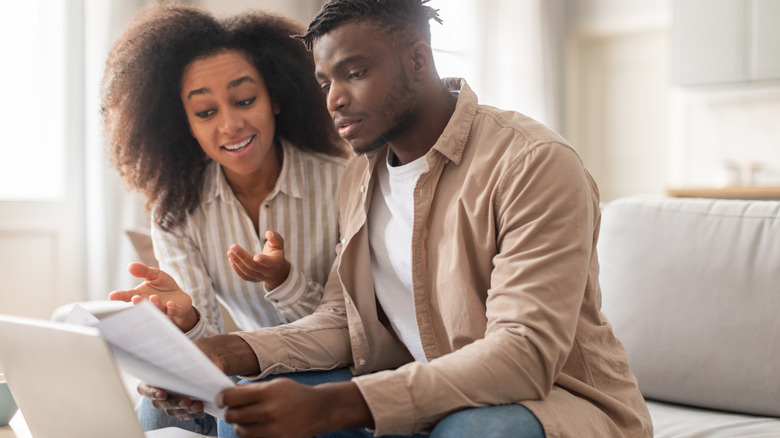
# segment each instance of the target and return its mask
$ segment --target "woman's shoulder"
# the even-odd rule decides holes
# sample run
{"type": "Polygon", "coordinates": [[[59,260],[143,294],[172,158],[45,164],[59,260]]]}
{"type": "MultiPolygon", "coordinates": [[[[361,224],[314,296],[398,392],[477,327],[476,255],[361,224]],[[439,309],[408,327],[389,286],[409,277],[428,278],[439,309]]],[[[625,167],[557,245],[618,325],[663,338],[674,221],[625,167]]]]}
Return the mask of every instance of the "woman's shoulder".
{"type": "Polygon", "coordinates": [[[287,154],[291,156],[294,161],[299,161],[301,165],[307,166],[324,166],[324,167],[336,169],[340,172],[345,168],[348,161],[346,158],[334,155],[324,154],[326,153],[305,150],[295,146],[288,142],[286,142],[285,147],[287,154]]]}

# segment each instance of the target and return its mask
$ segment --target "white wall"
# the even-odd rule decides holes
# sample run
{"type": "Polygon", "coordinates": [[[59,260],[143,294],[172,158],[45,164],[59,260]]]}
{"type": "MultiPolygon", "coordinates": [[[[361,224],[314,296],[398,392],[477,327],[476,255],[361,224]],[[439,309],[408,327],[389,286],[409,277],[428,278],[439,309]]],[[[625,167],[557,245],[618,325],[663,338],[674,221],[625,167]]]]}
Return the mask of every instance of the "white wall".
{"type": "Polygon", "coordinates": [[[758,169],[753,182],[758,185],[780,185],[780,96],[780,86],[776,85],[682,88],[671,84],[672,0],[567,0],[569,19],[569,55],[566,135],[578,150],[600,187],[603,201],[636,194],[665,194],[667,188],[688,187],[715,187],[735,184],[737,176],[733,168],[745,163],[757,163],[758,169]]]}
{"type": "Polygon", "coordinates": [[[655,27],[669,25],[671,9],[671,0],[567,0],[567,7],[570,12],[573,23],[576,27],[594,30],[614,30],[618,29],[633,30],[651,25],[655,27]]]}
{"type": "Polygon", "coordinates": [[[289,17],[299,21],[304,25],[308,25],[311,20],[316,14],[324,2],[323,0],[192,0],[193,5],[212,11],[216,15],[220,16],[233,15],[239,13],[247,9],[261,9],[278,13],[289,17]]]}
{"type": "Polygon", "coordinates": [[[639,194],[662,195],[669,184],[672,135],[670,128],[671,92],[669,85],[670,58],[669,39],[671,21],[669,1],[645,0],[613,0],[567,0],[569,41],[567,70],[566,129],[564,134],[578,151],[599,186],[602,200],[606,202],[621,197],[639,194]]]}

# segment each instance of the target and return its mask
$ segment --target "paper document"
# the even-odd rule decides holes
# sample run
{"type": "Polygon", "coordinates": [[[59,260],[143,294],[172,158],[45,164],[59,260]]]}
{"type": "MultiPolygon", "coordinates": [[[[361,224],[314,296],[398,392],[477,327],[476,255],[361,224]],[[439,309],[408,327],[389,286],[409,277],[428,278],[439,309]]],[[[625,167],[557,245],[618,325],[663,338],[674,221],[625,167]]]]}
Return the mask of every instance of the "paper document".
{"type": "Polygon", "coordinates": [[[222,418],[224,410],[217,408],[213,401],[219,392],[236,384],[228,377],[189,339],[158,309],[149,302],[145,301],[140,304],[119,312],[99,321],[82,308],[76,306],[67,321],[97,327],[110,346],[121,369],[148,384],[165,389],[171,392],[203,401],[207,413],[222,418]],[[91,321],[89,315],[96,320],[91,321]]]}

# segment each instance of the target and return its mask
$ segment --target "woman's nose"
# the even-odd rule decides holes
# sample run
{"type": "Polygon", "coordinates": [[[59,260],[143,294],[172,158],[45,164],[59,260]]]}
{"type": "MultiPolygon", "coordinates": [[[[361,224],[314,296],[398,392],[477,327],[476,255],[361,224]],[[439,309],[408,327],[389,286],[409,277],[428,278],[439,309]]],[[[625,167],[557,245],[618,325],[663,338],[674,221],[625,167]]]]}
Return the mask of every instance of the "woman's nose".
{"type": "Polygon", "coordinates": [[[244,124],[244,120],[243,119],[238,112],[231,109],[226,109],[221,111],[220,130],[224,133],[232,134],[236,132],[242,128],[244,124]]]}

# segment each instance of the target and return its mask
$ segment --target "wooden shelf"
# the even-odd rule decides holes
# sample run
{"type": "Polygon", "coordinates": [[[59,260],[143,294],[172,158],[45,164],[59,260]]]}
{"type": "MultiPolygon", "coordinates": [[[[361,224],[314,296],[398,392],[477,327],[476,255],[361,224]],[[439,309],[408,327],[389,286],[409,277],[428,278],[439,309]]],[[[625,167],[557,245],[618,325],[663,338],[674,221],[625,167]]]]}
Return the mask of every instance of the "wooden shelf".
{"type": "Polygon", "coordinates": [[[720,199],[744,199],[769,200],[780,199],[780,186],[731,186],[733,187],[711,188],[671,188],[667,190],[667,195],[671,197],[719,198],[720,199]]]}

